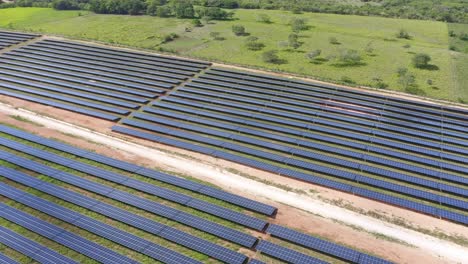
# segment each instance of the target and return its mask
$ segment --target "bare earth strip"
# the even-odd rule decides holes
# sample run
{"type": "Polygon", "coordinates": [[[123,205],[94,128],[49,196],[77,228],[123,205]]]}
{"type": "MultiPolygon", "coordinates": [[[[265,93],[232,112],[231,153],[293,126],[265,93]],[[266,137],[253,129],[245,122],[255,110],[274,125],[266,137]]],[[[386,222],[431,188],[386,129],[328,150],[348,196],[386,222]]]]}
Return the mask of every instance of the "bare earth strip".
{"type": "Polygon", "coordinates": [[[93,149],[99,148],[104,149],[97,152],[136,163],[155,166],[190,176],[213,183],[226,190],[271,204],[279,207],[279,214],[273,222],[302,230],[373,253],[399,263],[467,263],[468,248],[460,245],[377,219],[325,202],[323,198],[330,199],[340,199],[351,202],[353,206],[383,212],[403,218],[422,227],[433,229],[437,228],[447,234],[457,234],[463,237],[468,237],[468,231],[465,227],[413,212],[324,188],[303,183],[233,163],[194,153],[135,139],[131,142],[110,135],[109,124],[96,119],[7,97],[1,97],[18,106],[33,110],[33,112],[5,104],[0,104],[0,120],[15,124],[33,132],[62,139],[73,144],[93,149]],[[229,172],[225,168],[231,168],[261,179],[290,186],[295,189],[302,189],[303,193],[297,193],[279,188],[229,172]],[[376,238],[369,233],[379,234],[402,241],[415,247],[376,238]],[[43,126],[42,128],[10,118],[6,115],[20,116],[43,126]],[[81,137],[82,139],[67,136],[59,132],[81,137]],[[303,192],[311,189],[320,195],[303,192]],[[73,120],[73,124],[56,119],[73,120]],[[34,112],[47,113],[47,117],[34,112]],[[167,151],[155,150],[153,146],[167,151]],[[68,113],[65,119],[62,113],[68,113]],[[93,144],[89,141],[98,143],[103,145],[93,144]]]}

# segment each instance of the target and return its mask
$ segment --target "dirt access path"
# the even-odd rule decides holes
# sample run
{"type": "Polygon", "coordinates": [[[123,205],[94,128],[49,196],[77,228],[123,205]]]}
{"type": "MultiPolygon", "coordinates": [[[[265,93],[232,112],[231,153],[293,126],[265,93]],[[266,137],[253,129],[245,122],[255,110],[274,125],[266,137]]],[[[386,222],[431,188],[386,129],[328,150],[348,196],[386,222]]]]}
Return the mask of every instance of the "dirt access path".
{"type": "Polygon", "coordinates": [[[109,125],[98,120],[72,113],[11,98],[14,102],[34,111],[29,111],[4,104],[0,104],[0,118],[30,131],[51,137],[55,137],[79,146],[97,150],[97,152],[117,158],[152,167],[156,165],[160,168],[192,176],[215,184],[228,191],[274,205],[279,207],[279,214],[273,222],[285,225],[327,238],[331,240],[373,253],[398,263],[468,263],[468,248],[431,236],[371,217],[326,202],[322,199],[340,198],[358,207],[378,210],[402,217],[422,226],[437,228],[448,234],[457,234],[468,238],[468,228],[412,212],[328,189],[302,183],[240,165],[165,146],[162,151],[154,148],[154,144],[140,140],[121,138],[109,135],[109,125]],[[238,174],[229,172],[226,168],[233,168],[246,174],[254,175],[272,182],[306,190],[314,189],[314,193],[288,191],[259,181],[250,179],[238,174]],[[7,116],[20,116],[43,126],[43,128],[16,120],[7,116]],[[76,125],[55,119],[56,115],[62,120],[73,120],[76,125]],[[36,113],[37,112],[47,113],[47,116],[36,113]],[[387,239],[377,239],[382,235],[387,239]],[[62,112],[67,113],[66,119],[62,112]]]}

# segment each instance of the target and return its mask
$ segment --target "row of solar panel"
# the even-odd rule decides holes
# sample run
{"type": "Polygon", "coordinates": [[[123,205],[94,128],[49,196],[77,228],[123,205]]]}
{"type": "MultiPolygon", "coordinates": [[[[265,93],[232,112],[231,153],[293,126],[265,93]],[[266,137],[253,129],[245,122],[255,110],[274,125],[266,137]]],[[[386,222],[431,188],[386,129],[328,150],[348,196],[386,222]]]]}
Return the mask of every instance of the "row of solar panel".
{"type": "MultiPolygon", "coordinates": [[[[175,111],[189,114],[191,118],[200,117],[207,118],[211,121],[223,122],[224,126],[227,122],[232,125],[236,124],[240,125],[237,131],[244,134],[256,136],[265,136],[272,135],[270,139],[286,143],[292,143],[307,146],[311,143],[307,141],[299,140],[293,142],[289,137],[276,134],[271,134],[271,132],[277,132],[282,134],[295,136],[347,147],[358,150],[380,154],[412,162],[434,167],[434,168],[466,174],[468,170],[467,168],[442,161],[431,159],[435,157],[438,159],[448,160],[463,163],[468,161],[468,159],[460,156],[455,156],[448,154],[442,152],[440,156],[435,153],[429,158],[425,158],[370,145],[318,134],[310,132],[303,132],[282,126],[272,125],[244,118],[238,116],[232,116],[219,114],[223,112],[230,115],[231,111],[217,107],[203,107],[206,109],[216,111],[213,112],[164,103],[161,102],[156,105],[159,109],[166,109],[171,110],[171,115],[176,115],[175,111]]],[[[452,177],[447,173],[441,171],[436,177],[449,181],[458,182],[459,177],[452,177]]],[[[331,148],[327,146],[322,147],[328,151],[331,149],[336,152],[348,156],[349,151],[338,148],[331,148]]],[[[419,148],[409,146],[404,150],[417,153],[419,148]]],[[[382,140],[383,146],[390,146],[394,142],[382,140]]],[[[396,146],[406,146],[401,143],[396,146]]],[[[152,108],[143,108],[147,110],[152,108]]],[[[153,109],[149,112],[157,110],[153,109]]]]}
{"type": "MultiPolygon", "coordinates": [[[[387,203],[427,214],[433,216],[439,217],[463,224],[468,224],[468,216],[466,215],[442,209],[405,199],[357,187],[344,183],[339,182],[289,169],[280,167],[274,165],[249,158],[237,155],[220,150],[216,150],[210,147],[206,147],[170,138],[163,136],[118,126],[112,126],[113,131],[141,138],[198,152],[220,158],[232,161],[278,174],[308,182],[351,193],[354,193],[358,195],[387,203]]],[[[176,137],[183,135],[183,133],[178,131],[158,127],[157,132],[163,134],[169,134],[176,137]]],[[[189,140],[197,140],[199,137],[193,134],[185,133],[187,137],[190,136],[189,140]]],[[[130,120],[124,123],[136,125],[137,122],[130,120]]],[[[143,124],[144,127],[148,127],[148,124],[143,124]]],[[[315,169],[315,166],[311,167],[306,168],[315,169]]],[[[347,174],[339,175],[345,177],[347,174]]],[[[288,160],[292,163],[292,158],[288,160]]],[[[207,142],[212,139],[208,139],[207,142]]]]}
{"type": "Polygon", "coordinates": [[[198,193],[227,202],[250,210],[259,213],[269,216],[274,216],[277,212],[277,208],[244,197],[229,193],[213,187],[174,176],[123,161],[118,160],[89,151],[81,149],[56,141],[52,140],[29,133],[0,124],[0,132],[26,140],[70,154],[112,167],[140,175],[152,179],[156,180],[178,187],[198,193]]]}
{"type": "MultiPolygon", "coordinates": [[[[233,100],[232,96],[217,96],[207,92],[198,91],[197,93],[204,93],[204,96],[192,95],[193,90],[185,88],[180,91],[189,91],[189,94],[177,92],[171,94],[171,97],[177,97],[207,104],[213,104],[231,108],[231,111],[245,111],[259,113],[269,116],[285,118],[283,120],[287,121],[291,120],[292,125],[295,120],[299,121],[300,126],[307,128],[311,124],[316,125],[320,125],[339,129],[369,135],[379,136],[383,138],[400,141],[406,143],[415,144],[431,148],[440,149],[442,145],[449,151],[459,154],[468,155],[468,151],[462,147],[468,147],[468,141],[463,140],[432,135],[430,140],[425,140],[419,139],[418,134],[422,137],[431,135],[420,132],[399,129],[397,128],[392,131],[400,134],[391,133],[379,130],[384,125],[376,125],[368,124],[367,128],[361,125],[359,126],[347,124],[340,122],[331,121],[314,117],[314,113],[311,113],[310,116],[299,115],[294,113],[275,110],[268,104],[260,104],[260,106],[254,104],[254,100],[244,99],[237,100],[242,101],[247,104],[239,104],[233,100]],[[400,135],[403,134],[411,134],[411,136],[400,135]],[[453,144],[448,146],[446,142],[453,144]]],[[[282,108],[292,108],[288,106],[282,106],[282,108]]]]}
{"type": "Polygon", "coordinates": [[[136,64],[149,65],[147,66],[170,68],[178,71],[185,72],[195,73],[207,67],[206,65],[193,64],[180,62],[176,60],[172,60],[171,58],[162,60],[149,60],[152,58],[159,58],[148,55],[140,56],[127,56],[123,53],[121,51],[115,50],[111,54],[100,48],[91,46],[87,46],[85,47],[68,42],[54,41],[42,41],[27,46],[32,49],[38,48],[45,51],[52,52],[56,51],[65,52],[69,52],[76,55],[92,56],[98,59],[107,60],[117,60],[121,62],[121,64],[136,64]]]}
{"type": "MultiPolygon", "coordinates": [[[[235,86],[218,82],[203,79],[199,78],[184,86],[187,87],[198,88],[204,91],[211,91],[223,94],[238,96],[242,98],[250,98],[259,99],[265,105],[271,102],[275,102],[278,108],[289,110],[299,113],[310,115],[310,111],[305,109],[311,109],[316,110],[315,114],[321,117],[334,119],[357,124],[361,124],[363,119],[371,121],[377,124],[386,124],[438,134],[446,135],[454,137],[467,138],[465,134],[460,132],[465,130],[465,128],[453,125],[434,122],[435,121],[421,120],[419,121],[412,117],[409,121],[406,116],[394,114],[393,116],[398,118],[389,118],[387,114],[380,111],[376,113],[369,108],[357,107],[348,103],[342,103],[334,100],[322,99],[316,99],[315,97],[295,95],[296,94],[281,93],[264,89],[257,89],[246,86],[235,85],[235,86]],[[297,107],[284,108],[285,105],[292,105],[297,107]],[[321,112],[334,113],[332,114],[326,114],[321,112]],[[350,115],[355,118],[349,119],[350,115]],[[343,115],[347,117],[344,120],[343,115]],[[451,131],[452,127],[455,131],[451,131]]],[[[237,99],[233,96],[233,100],[237,99]]]]}
{"type": "Polygon", "coordinates": [[[406,109],[426,112],[427,113],[432,113],[436,115],[442,110],[444,114],[458,113],[461,114],[467,114],[468,112],[464,109],[418,101],[402,98],[361,91],[354,89],[345,88],[334,85],[305,81],[289,78],[283,78],[270,75],[262,75],[254,73],[235,71],[228,69],[220,68],[216,67],[211,70],[221,75],[225,73],[226,74],[233,75],[241,80],[246,77],[253,77],[255,81],[265,82],[272,84],[271,80],[278,81],[283,87],[286,83],[290,87],[295,87],[296,85],[303,88],[305,90],[317,90],[323,92],[329,92],[340,93],[346,97],[359,96],[360,99],[366,99],[370,102],[377,102],[386,105],[401,107],[406,109]]]}
{"type": "MultiPolygon", "coordinates": [[[[162,99],[164,101],[190,107],[190,111],[197,111],[198,109],[212,111],[241,117],[250,119],[248,122],[253,122],[257,120],[268,123],[274,123],[275,125],[291,127],[290,129],[284,129],[282,130],[294,131],[298,128],[302,129],[302,131],[297,131],[294,133],[302,133],[305,137],[307,133],[314,132],[318,132],[324,134],[337,136],[349,140],[375,144],[396,149],[412,152],[438,158],[444,157],[443,158],[451,161],[460,162],[467,162],[468,158],[465,156],[455,155],[447,152],[446,150],[453,147],[443,145],[439,145],[439,149],[434,150],[392,141],[391,140],[378,138],[373,135],[369,136],[347,131],[300,122],[278,118],[263,114],[239,110],[234,112],[230,108],[214,106],[210,104],[190,101],[170,96],[162,99]]],[[[465,151],[459,147],[460,151],[465,151]]],[[[193,96],[184,96],[188,98],[193,96]]],[[[233,104],[233,107],[238,106],[233,104]]]]}
{"type": "MultiPolygon", "coordinates": [[[[191,196],[179,193],[171,190],[130,178],[126,176],[101,169],[98,167],[93,166],[67,158],[45,151],[34,148],[18,142],[0,138],[0,144],[5,147],[51,162],[109,181],[162,198],[163,199],[189,207],[221,218],[262,232],[267,227],[267,222],[214,204],[209,203],[191,196]]],[[[2,157],[7,161],[14,163],[19,166],[27,167],[29,169],[51,177],[58,177],[64,181],[68,181],[72,179],[74,175],[67,175],[51,168],[34,162],[28,162],[27,160],[12,156],[11,158],[2,157]]],[[[104,195],[111,194],[111,198],[125,199],[124,203],[130,203],[137,198],[130,195],[119,194],[115,191],[113,192],[102,186],[90,190],[104,195]]],[[[246,241],[237,240],[232,242],[240,243],[247,247],[251,246],[255,243],[255,239],[251,238],[246,241]]],[[[9,153],[0,152],[4,157],[9,153]]],[[[79,187],[86,188],[86,185],[81,185],[82,179],[79,187]]],[[[70,184],[77,184],[73,180],[70,184]]],[[[224,232],[217,232],[221,236],[224,232]]],[[[147,200],[144,204],[151,203],[147,200]]],[[[230,233],[225,230],[227,235],[230,233]]]]}
{"type": "MultiPolygon", "coordinates": [[[[0,175],[22,184],[28,186],[70,202],[97,212],[102,214],[108,211],[114,211],[111,206],[106,206],[96,200],[90,199],[82,195],[61,188],[27,175],[5,167],[0,167],[0,175]],[[99,209],[94,208],[99,207],[99,209]]],[[[40,223],[31,223],[34,219],[18,219],[14,212],[5,209],[4,213],[9,215],[6,218],[31,230],[47,237],[52,236],[54,241],[62,244],[94,258],[98,257],[102,259],[106,257],[99,250],[105,250],[106,249],[97,247],[97,251],[88,252],[88,250],[95,247],[92,243],[87,245],[85,239],[79,239],[80,244],[77,244],[73,239],[78,239],[73,234],[67,234],[61,233],[61,236],[71,236],[72,240],[65,241],[54,235],[58,234],[50,230],[50,224],[43,223],[42,226],[48,225],[49,230],[43,231],[40,223]]],[[[4,160],[25,168],[34,170],[39,173],[45,174],[66,182],[76,185],[78,181],[72,179],[73,176],[42,165],[14,155],[6,152],[0,152],[0,157],[4,160]]],[[[293,256],[301,256],[295,263],[309,263],[307,262],[302,262],[310,259],[310,257],[300,253],[268,243],[272,247],[276,248],[278,252],[270,254],[268,250],[260,247],[263,253],[273,256],[286,261],[293,256]]],[[[95,192],[98,184],[82,179],[77,186],[95,192]]],[[[106,214],[110,217],[122,221],[125,219],[136,219],[128,215],[121,215],[123,211],[119,211],[119,217],[106,214]]],[[[132,202],[121,200],[127,204],[137,206],[137,204],[147,204],[149,203],[136,200],[132,202]]],[[[106,190],[100,192],[109,193],[113,192],[113,197],[121,197],[122,195],[115,192],[119,191],[106,190]]],[[[224,260],[227,263],[241,263],[234,259],[226,260],[226,256],[224,260]]],[[[153,203],[141,209],[155,208],[153,203]]],[[[17,145],[18,149],[26,146],[17,145]]],[[[113,253],[107,249],[106,254],[113,253]]],[[[221,252],[225,257],[227,252],[221,252]]],[[[179,217],[181,213],[175,213],[179,217]]],[[[147,228],[154,228],[154,225],[147,228]]],[[[355,262],[359,264],[365,262],[355,262]]],[[[207,223],[201,223],[202,226],[207,223]]],[[[135,226],[141,228],[141,225],[135,226]]],[[[210,233],[208,230],[203,231],[210,233]]],[[[253,237],[251,238],[256,241],[253,237]]]]}
{"type": "Polygon", "coordinates": [[[29,40],[34,38],[38,36],[37,35],[16,33],[12,32],[0,31],[0,49],[6,48],[29,40]]]}
{"type": "MultiPolygon", "coordinates": [[[[173,119],[177,119],[216,128],[220,128],[231,133],[216,133],[216,135],[223,138],[278,151],[296,156],[300,156],[330,163],[333,163],[353,169],[357,169],[384,177],[406,182],[457,195],[468,197],[468,189],[458,187],[407,175],[384,169],[365,165],[356,162],[346,161],[336,158],[315,154],[292,147],[281,145],[277,143],[271,144],[272,140],[293,145],[326,152],[348,157],[371,163],[403,170],[431,177],[438,180],[443,179],[457,183],[468,184],[468,178],[463,177],[424,168],[371,155],[329,146],[321,144],[294,138],[272,134],[268,132],[247,128],[243,128],[235,125],[204,119],[198,117],[180,114],[174,112],[159,110],[149,107],[142,109],[146,112],[159,116],[173,119]],[[238,133],[256,136],[256,139],[240,135],[238,133]],[[257,139],[262,137],[264,140],[257,139]]],[[[163,125],[172,124],[163,119],[136,113],[133,117],[159,123],[163,125]]],[[[178,125],[179,129],[182,126],[178,125]]]]}
{"type": "MultiPolygon", "coordinates": [[[[165,263],[177,264],[182,263],[191,264],[202,263],[190,258],[132,234],[124,231],[81,214],[43,199],[0,182],[0,195],[32,208],[62,221],[78,227],[96,235],[133,250],[165,263]]],[[[23,255],[29,252],[21,248],[17,248],[23,255]]],[[[42,251],[33,250],[38,253],[42,254],[42,251]]],[[[46,256],[53,255],[50,251],[46,256]]],[[[45,246],[40,248],[46,250],[45,246]]],[[[12,243],[11,247],[15,248],[12,243]]]]}
{"type": "Polygon", "coordinates": [[[459,115],[454,119],[444,116],[442,116],[440,112],[436,112],[435,115],[421,112],[416,110],[406,110],[410,111],[406,116],[401,114],[401,110],[405,108],[402,106],[389,106],[385,105],[385,102],[381,102],[380,105],[373,102],[367,102],[368,98],[364,98],[364,103],[362,99],[350,98],[343,94],[335,91],[326,91],[322,93],[313,92],[301,89],[298,90],[290,87],[279,86],[269,83],[257,83],[250,81],[239,80],[235,78],[215,75],[209,73],[199,76],[200,80],[207,80],[215,82],[219,85],[226,87],[229,87],[233,85],[244,86],[248,86],[248,88],[253,88],[263,90],[280,92],[282,94],[292,93],[304,97],[309,97],[320,98],[329,101],[336,101],[340,102],[342,107],[347,104],[346,108],[355,108],[359,107],[360,111],[376,114],[387,117],[392,117],[398,120],[410,120],[409,117],[414,118],[418,121],[425,122],[430,121],[439,123],[442,121],[451,125],[460,126],[460,121],[462,126],[468,126],[466,123],[466,118],[463,118],[463,115],[459,115]]]}
{"type": "MultiPolygon", "coordinates": [[[[312,163],[308,160],[313,160],[329,164],[337,165],[341,168],[348,168],[356,170],[361,170],[361,164],[333,157],[275,144],[257,139],[241,136],[235,133],[230,133],[208,128],[170,120],[144,114],[136,113],[133,117],[150,123],[135,122],[127,119],[122,121],[124,124],[151,131],[171,135],[182,138],[186,140],[192,140],[220,148],[226,149],[257,157],[286,165],[288,165],[311,171],[365,184],[415,197],[465,210],[468,210],[468,203],[463,201],[400,185],[367,177],[339,169],[334,169],[324,166],[312,163]],[[285,153],[289,156],[284,156],[271,153],[236,144],[237,142],[260,146],[269,150],[272,149],[285,153]],[[199,136],[198,133],[210,136],[219,137],[235,142],[232,143],[203,136],[199,136]],[[171,127],[179,131],[168,130],[159,126],[149,125],[156,124],[171,127]],[[308,161],[299,160],[291,157],[306,157],[308,161]],[[194,132],[197,134],[186,133],[178,130],[194,132]]],[[[460,188],[459,191],[466,195],[468,191],[460,188]]],[[[437,182],[427,181],[430,183],[437,185],[437,182]]],[[[380,172],[379,170],[372,170],[373,173],[380,172]]]]}
{"type": "Polygon", "coordinates": [[[212,64],[208,62],[198,61],[193,60],[174,57],[161,56],[152,54],[142,53],[133,52],[125,50],[116,50],[112,48],[105,48],[101,46],[93,46],[79,43],[75,42],[67,42],[52,40],[45,40],[45,42],[53,43],[57,45],[68,45],[73,47],[77,49],[94,50],[98,50],[102,53],[119,55],[120,56],[132,58],[144,58],[145,60],[164,61],[182,65],[186,65],[200,68],[204,68],[212,64]]]}

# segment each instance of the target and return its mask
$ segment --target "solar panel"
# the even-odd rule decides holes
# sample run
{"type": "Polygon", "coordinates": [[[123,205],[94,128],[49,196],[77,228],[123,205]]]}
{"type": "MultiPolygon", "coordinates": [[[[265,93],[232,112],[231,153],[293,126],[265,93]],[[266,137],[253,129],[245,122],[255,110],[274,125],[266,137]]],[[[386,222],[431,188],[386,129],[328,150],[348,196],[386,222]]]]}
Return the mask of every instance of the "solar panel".
{"type": "Polygon", "coordinates": [[[249,261],[249,264],[266,264],[264,262],[254,259],[253,259],[249,261]]]}
{"type": "MultiPolygon", "coordinates": [[[[16,156],[13,156],[4,160],[33,171],[42,173],[48,176],[87,190],[119,201],[173,220],[187,224],[192,227],[197,228],[230,241],[247,247],[251,247],[256,243],[256,239],[253,237],[223,226],[204,220],[152,201],[135,196],[125,192],[118,191],[110,187],[50,168],[48,166],[16,156]]],[[[256,228],[262,230],[266,226],[266,222],[250,216],[245,215],[223,207],[215,205],[153,185],[148,184],[121,176],[115,175],[121,178],[118,182],[124,182],[125,186],[139,190],[200,210],[252,228],[256,228]]],[[[78,201],[80,206],[89,207],[89,204],[95,205],[93,200],[86,199],[75,195],[72,204],[78,201]]],[[[0,167],[0,174],[5,175],[9,174],[16,175],[17,180],[23,179],[25,176],[12,170],[0,167]]],[[[36,180],[35,184],[39,185],[43,183],[36,180]]],[[[112,177],[107,179],[112,181],[112,177]]],[[[74,196],[71,192],[70,197],[74,196]]]]}
{"type": "MultiPolygon", "coordinates": [[[[77,198],[96,202],[95,204],[88,206],[80,205],[90,210],[96,212],[124,223],[161,237],[173,242],[220,260],[232,263],[244,263],[246,258],[246,257],[241,254],[196,237],[186,233],[182,232],[170,227],[140,216],[134,214],[127,211],[98,201],[51,184],[44,182],[38,186],[24,181],[20,182],[34,188],[40,188],[41,191],[55,196],[72,203],[76,203],[77,198]]],[[[17,172],[15,174],[27,178],[34,179],[33,177],[17,172]]],[[[18,177],[9,177],[3,174],[3,176],[16,181],[18,177]]]]}
{"type": "Polygon", "coordinates": [[[62,264],[78,263],[71,259],[60,254],[25,237],[4,227],[0,226],[0,242],[8,247],[13,249],[41,263],[52,264],[57,264],[64,263],[62,264]]]}
{"type": "Polygon", "coordinates": [[[16,261],[12,259],[7,256],[4,255],[0,253],[0,263],[3,264],[18,264],[18,262],[16,262],[16,261]]]}
{"type": "Polygon", "coordinates": [[[261,252],[261,253],[289,263],[303,264],[322,264],[329,263],[316,258],[315,258],[293,250],[262,240],[257,246],[256,249],[261,252]]]}
{"type": "Polygon", "coordinates": [[[63,245],[91,258],[102,263],[138,263],[138,262],[100,245],[90,241],[57,226],[49,223],[31,215],[9,206],[5,205],[0,212],[0,216],[20,226],[63,245]]]}

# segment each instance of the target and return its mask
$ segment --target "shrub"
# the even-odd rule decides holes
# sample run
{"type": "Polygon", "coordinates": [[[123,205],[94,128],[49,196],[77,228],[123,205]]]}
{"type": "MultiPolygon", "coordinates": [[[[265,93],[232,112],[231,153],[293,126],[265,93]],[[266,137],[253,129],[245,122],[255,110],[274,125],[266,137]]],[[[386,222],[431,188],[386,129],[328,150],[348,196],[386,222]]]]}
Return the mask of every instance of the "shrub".
{"type": "Polygon", "coordinates": [[[311,51],[308,53],[307,53],[306,57],[311,61],[313,61],[318,58],[321,54],[322,51],[320,49],[316,49],[318,50],[311,51]]]}
{"type": "Polygon", "coordinates": [[[293,32],[297,32],[301,31],[306,30],[308,29],[307,20],[303,18],[293,18],[290,22],[291,27],[293,32]]]}
{"type": "Polygon", "coordinates": [[[247,48],[247,49],[257,51],[263,49],[263,48],[265,45],[263,43],[259,42],[257,37],[251,36],[249,37],[248,37],[245,44],[247,48]]]}
{"type": "Polygon", "coordinates": [[[163,36],[162,37],[162,43],[167,43],[172,41],[179,37],[176,33],[169,33],[171,34],[167,34],[163,36]]]}
{"type": "Polygon", "coordinates": [[[341,44],[337,39],[336,37],[329,37],[329,43],[335,45],[337,45],[341,44]]]}
{"type": "Polygon", "coordinates": [[[459,39],[464,41],[468,41],[468,33],[460,33],[459,38],[459,39]]]}
{"type": "Polygon", "coordinates": [[[403,67],[401,67],[397,69],[397,73],[399,77],[400,77],[407,74],[408,73],[408,69],[403,67]]]}
{"type": "Polygon", "coordinates": [[[270,16],[269,16],[266,14],[260,14],[257,16],[257,20],[258,22],[270,24],[271,23],[271,19],[270,16]]]}
{"type": "Polygon", "coordinates": [[[269,51],[265,51],[262,55],[262,60],[267,63],[276,63],[280,62],[280,59],[278,55],[278,51],[276,50],[271,50],[269,51]]]}
{"type": "Polygon", "coordinates": [[[241,25],[233,25],[232,28],[232,32],[237,36],[241,36],[246,34],[245,27],[241,25]]]}
{"type": "Polygon", "coordinates": [[[215,40],[223,40],[223,38],[219,35],[221,35],[220,32],[210,32],[210,37],[211,37],[215,40]]]}
{"type": "Polygon", "coordinates": [[[344,76],[342,78],[341,76],[341,81],[347,84],[355,84],[355,80],[354,82],[350,77],[344,76]]]}
{"type": "Polygon", "coordinates": [[[339,61],[345,64],[351,65],[355,65],[360,63],[362,59],[362,58],[358,52],[357,50],[349,49],[343,49],[345,50],[341,50],[339,55],[338,57],[339,61]]]}
{"type": "Polygon", "coordinates": [[[427,64],[431,61],[431,57],[427,54],[423,53],[417,53],[419,54],[415,54],[412,60],[413,65],[417,68],[425,68],[430,64],[427,64]]]}
{"type": "Polygon", "coordinates": [[[398,33],[397,31],[396,37],[398,38],[405,39],[411,39],[411,37],[408,32],[404,29],[400,29],[398,33]]]}
{"type": "Polygon", "coordinates": [[[200,20],[201,19],[193,19],[192,21],[192,25],[196,27],[202,27],[203,25],[200,20]]]}
{"type": "Polygon", "coordinates": [[[294,49],[296,49],[300,47],[301,45],[302,44],[298,41],[298,37],[299,38],[297,34],[293,33],[288,36],[288,46],[294,49]]]}

